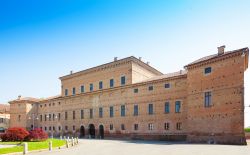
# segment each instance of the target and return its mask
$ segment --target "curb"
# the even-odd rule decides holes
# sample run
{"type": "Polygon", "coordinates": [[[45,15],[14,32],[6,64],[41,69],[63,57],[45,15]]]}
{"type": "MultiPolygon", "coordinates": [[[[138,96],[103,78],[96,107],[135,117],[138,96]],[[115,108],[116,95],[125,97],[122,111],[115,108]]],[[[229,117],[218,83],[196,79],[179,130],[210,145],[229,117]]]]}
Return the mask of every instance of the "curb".
{"type": "MultiPolygon", "coordinates": [[[[28,155],[30,153],[41,152],[45,151],[49,151],[49,148],[46,149],[34,150],[28,152],[28,155]]],[[[11,153],[3,154],[4,155],[23,155],[23,152],[13,152],[15,153],[11,153]]],[[[64,145],[62,146],[53,148],[53,150],[51,151],[50,151],[51,153],[54,149],[55,150],[66,149],[66,145],[64,145]]]]}

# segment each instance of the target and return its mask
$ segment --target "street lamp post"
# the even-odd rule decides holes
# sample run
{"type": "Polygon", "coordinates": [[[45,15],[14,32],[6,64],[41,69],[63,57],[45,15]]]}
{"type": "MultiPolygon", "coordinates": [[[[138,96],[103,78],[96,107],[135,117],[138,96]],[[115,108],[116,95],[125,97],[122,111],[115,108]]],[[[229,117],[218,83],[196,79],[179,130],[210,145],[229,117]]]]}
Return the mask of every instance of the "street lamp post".
{"type": "MultiPolygon", "coordinates": [[[[53,133],[54,133],[55,126],[53,125],[53,127],[52,127],[52,138],[53,138],[53,133]]],[[[54,115],[54,120],[53,121],[55,121],[57,119],[57,115],[54,115]]],[[[54,124],[54,123],[53,124],[54,124]]]]}
{"type": "Polygon", "coordinates": [[[34,130],[35,126],[35,119],[38,120],[38,118],[39,117],[35,116],[34,112],[31,116],[30,118],[29,116],[30,121],[32,118],[32,130],[34,130]]]}
{"type": "MultiPolygon", "coordinates": [[[[54,120],[58,118],[57,115],[53,114],[49,114],[45,117],[49,118],[49,122],[50,121],[56,121],[54,120]],[[49,117],[49,116],[50,116],[51,117],[49,117]]],[[[51,131],[51,138],[53,138],[54,129],[55,127],[54,128],[54,123],[53,123],[51,131]]]]}

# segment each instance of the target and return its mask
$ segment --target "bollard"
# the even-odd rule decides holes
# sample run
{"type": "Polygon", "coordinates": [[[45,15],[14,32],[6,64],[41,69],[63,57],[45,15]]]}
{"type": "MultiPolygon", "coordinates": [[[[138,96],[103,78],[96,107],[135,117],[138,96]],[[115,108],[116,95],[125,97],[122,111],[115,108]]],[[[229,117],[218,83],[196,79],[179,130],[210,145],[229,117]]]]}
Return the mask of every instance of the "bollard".
{"type": "Polygon", "coordinates": [[[52,151],[52,141],[49,141],[49,151],[52,151]]]}
{"type": "Polygon", "coordinates": [[[77,138],[74,138],[75,146],[77,144],[76,139],[77,138]]]}
{"type": "Polygon", "coordinates": [[[64,140],[66,140],[66,136],[64,136],[64,140]]]}
{"type": "Polygon", "coordinates": [[[66,147],[69,148],[69,142],[70,141],[66,140],[66,147]]]}
{"type": "Polygon", "coordinates": [[[72,146],[74,146],[74,140],[73,136],[71,140],[72,146]]]}
{"type": "Polygon", "coordinates": [[[77,145],[79,143],[78,138],[77,136],[76,139],[77,145]]]}
{"type": "Polygon", "coordinates": [[[29,144],[25,143],[23,145],[23,154],[27,154],[28,152],[28,145],[29,144]]]}
{"type": "Polygon", "coordinates": [[[60,140],[62,140],[62,136],[60,136],[60,140]]]}

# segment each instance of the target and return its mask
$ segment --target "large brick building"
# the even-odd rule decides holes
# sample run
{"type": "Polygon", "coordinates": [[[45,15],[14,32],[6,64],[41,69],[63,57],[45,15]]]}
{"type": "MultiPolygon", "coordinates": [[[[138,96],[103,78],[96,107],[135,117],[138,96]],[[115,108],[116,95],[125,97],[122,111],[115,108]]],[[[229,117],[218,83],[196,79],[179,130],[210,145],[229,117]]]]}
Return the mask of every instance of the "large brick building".
{"type": "Polygon", "coordinates": [[[112,62],[71,74],[61,77],[61,95],[45,99],[23,98],[20,95],[18,99],[9,102],[11,111],[10,126],[18,126],[28,128],[40,127],[51,135],[78,135],[82,137],[102,138],[107,137],[112,137],[138,139],[184,140],[191,142],[245,144],[244,129],[244,72],[248,67],[249,48],[244,48],[232,51],[224,52],[225,46],[220,46],[217,54],[205,57],[186,65],[184,70],[168,74],[163,74],[148,64],[134,57],[130,57],[118,60],[116,58],[112,62]]]}
{"type": "Polygon", "coordinates": [[[10,110],[9,112],[10,106],[6,104],[0,104],[0,133],[4,133],[9,126],[10,114],[10,110]]]}

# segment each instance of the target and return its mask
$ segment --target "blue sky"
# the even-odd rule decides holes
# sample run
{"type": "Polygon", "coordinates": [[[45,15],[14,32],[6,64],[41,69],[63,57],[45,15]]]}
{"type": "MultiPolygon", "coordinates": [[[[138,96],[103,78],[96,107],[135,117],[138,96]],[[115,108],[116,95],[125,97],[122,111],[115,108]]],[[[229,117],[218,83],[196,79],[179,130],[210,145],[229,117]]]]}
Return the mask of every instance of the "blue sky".
{"type": "MultiPolygon", "coordinates": [[[[208,55],[213,54],[217,52],[217,47],[226,44],[226,50],[231,50],[244,47],[249,47],[250,43],[250,10],[249,12],[250,1],[245,0],[206,0],[208,1],[192,0],[183,1],[177,0],[79,0],[71,1],[65,0],[19,1],[9,0],[0,2],[0,70],[1,74],[0,79],[0,103],[5,103],[20,96],[45,97],[56,95],[60,93],[60,82],[58,78],[63,75],[68,74],[70,70],[77,71],[111,61],[116,56],[119,58],[130,56],[142,57],[144,61],[150,61],[150,64],[164,73],[174,72],[184,68],[183,66],[198,58],[208,55]]],[[[248,69],[245,76],[246,98],[245,96],[246,105],[249,105],[250,101],[249,95],[250,91],[250,74],[248,69]]],[[[246,126],[250,126],[250,108],[246,108],[246,126]]]]}

